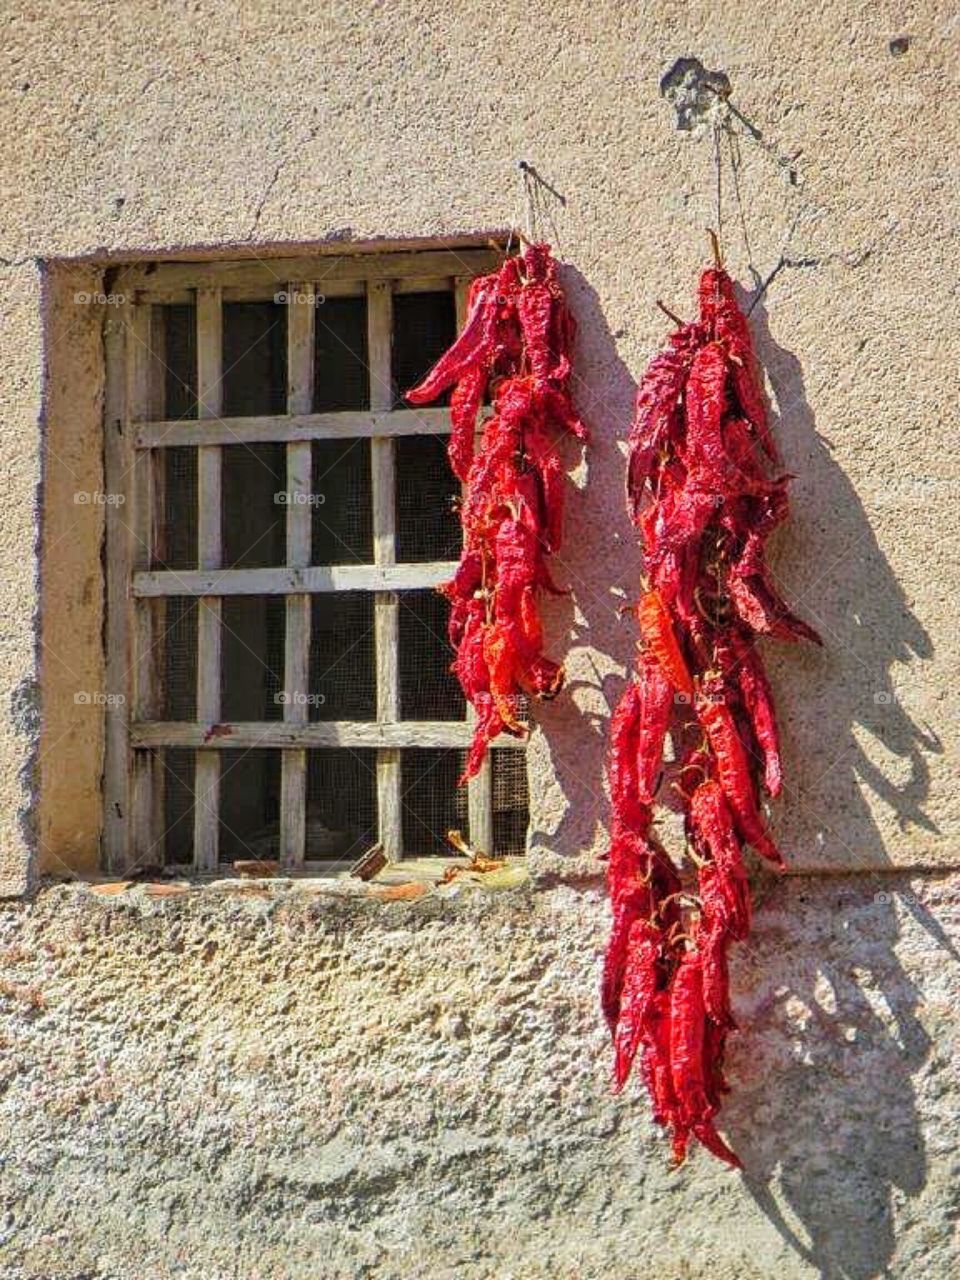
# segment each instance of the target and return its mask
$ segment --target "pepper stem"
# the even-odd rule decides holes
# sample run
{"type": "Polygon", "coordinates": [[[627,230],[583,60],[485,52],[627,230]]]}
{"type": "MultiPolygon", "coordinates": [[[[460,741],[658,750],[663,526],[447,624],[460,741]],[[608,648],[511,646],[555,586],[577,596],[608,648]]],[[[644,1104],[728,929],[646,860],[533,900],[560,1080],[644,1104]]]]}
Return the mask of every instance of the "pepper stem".
{"type": "Polygon", "coordinates": [[[707,233],[711,243],[716,269],[722,271],[724,268],[722,253],[718,237],[716,233],[711,228],[707,228],[707,233]]]}
{"type": "Polygon", "coordinates": [[[695,940],[690,934],[682,930],[677,930],[676,925],[668,932],[667,941],[669,946],[673,946],[682,941],[690,943],[691,947],[695,947],[695,940]]]}
{"type": "Polygon", "coordinates": [[[704,858],[697,854],[688,843],[685,847],[686,855],[690,858],[698,870],[710,863],[712,859],[704,858]]]}
{"type": "Polygon", "coordinates": [[[695,908],[700,908],[702,904],[699,898],[695,895],[690,894],[684,891],[679,891],[668,895],[660,901],[661,907],[665,906],[675,900],[695,908]]]}
{"type": "Polygon", "coordinates": [[[685,322],[664,304],[660,299],[656,299],[655,304],[678,328],[682,328],[685,322]]]}

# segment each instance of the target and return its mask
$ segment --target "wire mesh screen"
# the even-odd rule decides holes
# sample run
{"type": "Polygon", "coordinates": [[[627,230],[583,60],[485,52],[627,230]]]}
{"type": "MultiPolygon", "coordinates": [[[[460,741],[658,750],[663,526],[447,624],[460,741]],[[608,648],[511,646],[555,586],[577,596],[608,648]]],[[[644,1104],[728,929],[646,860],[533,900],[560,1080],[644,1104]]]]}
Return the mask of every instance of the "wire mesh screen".
{"type": "Polygon", "coordinates": [[[313,407],[315,412],[369,409],[369,389],[367,327],[367,301],[365,296],[326,299],[317,305],[315,315],[315,370],[313,407]]]}
{"type": "MultiPolygon", "coordinates": [[[[396,294],[393,300],[393,326],[392,369],[396,407],[405,407],[404,393],[413,387],[451,344],[456,333],[455,299],[451,290],[420,293],[396,294]]],[[[446,403],[449,398],[448,394],[439,403],[446,403]]]]}
{"type": "Polygon", "coordinates": [[[221,719],[225,721],[268,721],[283,719],[283,692],[285,621],[285,597],[278,595],[263,596],[227,596],[221,601],[221,719]]]}
{"type": "Polygon", "coordinates": [[[314,504],[312,514],[312,563],[318,565],[330,565],[373,562],[371,458],[369,441],[363,439],[314,441],[312,448],[312,496],[314,504]]]}
{"type": "MultiPolygon", "coordinates": [[[[350,591],[312,595],[307,698],[310,721],[376,721],[377,714],[374,592],[350,591]]],[[[286,564],[287,458],[284,444],[264,443],[221,448],[223,567],[248,569],[286,564]]],[[[283,719],[286,601],[283,595],[222,597],[221,720],[275,722],[283,719]]],[[[378,840],[377,750],[308,749],[305,860],[338,862],[356,859],[378,840]]],[[[395,437],[396,551],[400,564],[456,560],[460,554],[459,485],[448,464],[446,434],[395,437]]],[[[335,439],[312,441],[311,560],[314,565],[372,564],[374,555],[370,440],[335,439]]],[[[287,304],[227,302],[223,307],[223,417],[282,414],[287,411],[287,304]]],[[[449,668],[453,655],[447,637],[448,601],[432,589],[399,592],[397,645],[399,716],[402,721],[462,721],[467,715],[463,695],[449,668]]],[[[221,862],[279,857],[282,750],[275,749],[221,752],[219,855],[221,862]]],[[[405,857],[449,856],[448,830],[459,829],[469,841],[468,788],[456,786],[467,756],[464,750],[404,746],[401,750],[401,846],[405,857]]],[[[370,403],[366,296],[327,299],[315,305],[314,412],[365,411],[370,403]]],[[[391,368],[396,408],[456,336],[453,290],[394,294],[391,368]]],[[[198,450],[177,445],[156,452],[157,513],[155,567],[186,570],[198,568],[198,450]]],[[[159,715],[166,720],[193,721],[197,713],[198,599],[173,596],[155,604],[162,651],[159,715]]],[[[197,417],[196,307],[158,307],[153,338],[162,346],[164,418],[197,417]]],[[[503,749],[490,753],[494,851],[499,855],[524,853],[528,821],[527,763],[523,751],[503,749]]],[[[189,866],[194,856],[194,784],[197,750],[166,748],[162,752],[164,861],[189,866]]]]}
{"type": "Polygon", "coordinates": [[[313,720],[343,720],[368,721],[376,718],[375,664],[374,659],[374,597],[369,592],[318,593],[311,600],[311,639],[309,661],[309,718],[313,720]]]}
{"type": "Polygon", "coordinates": [[[465,701],[459,683],[450,670],[454,654],[447,638],[448,601],[433,589],[400,592],[398,666],[399,672],[400,718],[404,720],[463,720],[465,716],[465,701]]]}
{"type": "Polygon", "coordinates": [[[154,473],[159,487],[157,506],[159,515],[152,567],[171,569],[194,569],[198,567],[198,482],[197,449],[185,446],[175,446],[156,451],[156,468],[154,473]]]}
{"type": "Polygon", "coordinates": [[[272,749],[221,752],[219,845],[219,862],[233,862],[239,859],[277,859],[279,855],[279,830],[281,763],[281,751],[272,749]]]}
{"type": "Polygon", "coordinates": [[[307,752],[307,823],[305,856],[307,860],[357,859],[377,841],[376,752],[372,750],[318,749],[307,752]]]}
{"type": "MultiPolygon", "coordinates": [[[[158,452],[154,474],[158,485],[157,504],[158,517],[154,543],[152,568],[193,569],[197,567],[197,455],[195,449],[183,446],[173,446],[158,452]]],[[[169,305],[156,308],[153,333],[159,337],[163,392],[162,416],[169,419],[193,419],[197,417],[197,376],[196,309],[193,305],[169,305]]]]}
{"type": "Polygon", "coordinates": [[[194,857],[194,797],[195,753],[192,749],[168,748],[161,753],[162,767],[163,813],[164,828],[163,841],[163,861],[165,865],[191,865],[194,857]]]}
{"type": "Polygon", "coordinates": [[[450,467],[447,455],[447,437],[436,435],[417,435],[398,438],[395,443],[397,538],[397,557],[399,562],[425,562],[458,559],[462,544],[462,534],[459,516],[460,487],[450,467]]]}
{"type": "Polygon", "coordinates": [[[286,557],[286,452],[284,444],[225,445],[222,449],[222,501],[221,520],[224,567],[266,567],[283,564],[286,557]]]}
{"type": "Polygon", "coordinates": [[[523,750],[504,749],[491,752],[493,803],[493,831],[494,851],[498,856],[521,855],[525,853],[529,811],[529,799],[526,754],[523,750]]]}
{"type": "Polygon", "coordinates": [[[191,304],[159,306],[163,367],[164,417],[168,419],[193,419],[197,417],[197,384],[196,307],[191,304]]]}
{"type": "Polygon", "coordinates": [[[402,846],[404,855],[409,857],[448,856],[454,851],[445,837],[450,829],[457,829],[466,835],[468,816],[466,788],[457,788],[457,781],[465,765],[466,753],[462,750],[413,748],[401,752],[402,828],[402,846]]]}
{"type": "Polygon", "coordinates": [[[157,612],[159,643],[162,659],[163,680],[160,701],[162,719],[175,721],[191,721],[196,719],[198,606],[196,597],[167,597],[157,612]]]}
{"type": "Polygon", "coordinates": [[[243,416],[286,413],[287,377],[286,347],[287,303],[263,302],[227,303],[222,307],[222,416],[243,416]]]}

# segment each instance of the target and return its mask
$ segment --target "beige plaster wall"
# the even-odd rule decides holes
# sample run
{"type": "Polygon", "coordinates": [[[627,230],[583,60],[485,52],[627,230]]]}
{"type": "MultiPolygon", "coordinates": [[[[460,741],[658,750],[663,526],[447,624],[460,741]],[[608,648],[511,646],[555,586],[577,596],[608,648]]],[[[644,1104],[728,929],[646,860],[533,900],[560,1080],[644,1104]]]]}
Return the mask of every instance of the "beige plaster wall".
{"type": "MultiPolygon", "coordinates": [[[[730,266],[747,287],[789,257],[752,316],[788,466],[797,473],[794,522],[778,546],[777,573],[827,639],[822,654],[771,647],[769,660],[785,715],[789,788],[776,820],[794,867],[941,866],[955,859],[959,801],[951,761],[955,720],[956,461],[946,446],[955,421],[954,166],[950,165],[957,31],[948,5],[790,4],[766,8],[661,4],[642,6],[584,4],[243,7],[37,6],[11,21],[4,103],[10,195],[1,214],[8,258],[158,254],[186,246],[224,247],[435,236],[506,226],[524,214],[515,159],[530,158],[568,200],[546,227],[568,263],[567,283],[581,327],[578,400],[594,431],[587,485],[576,499],[558,574],[576,588],[573,604],[553,607],[554,647],[568,654],[571,695],[544,711],[534,755],[534,848],[566,855],[599,848],[602,819],[602,729],[632,643],[616,616],[617,592],[636,590],[637,551],[620,504],[621,450],[636,378],[666,330],[653,298],[686,312],[705,251],[704,226],[715,221],[712,139],[680,132],[657,83],[677,56],[693,53],[731,78],[735,103],[763,133],[762,144],[741,137],[740,213],[727,173],[723,234],[730,266]],[[799,155],[793,187],[775,160],[799,155]],[[911,44],[893,57],[888,41],[905,33],[911,44]]],[[[3,511],[9,633],[3,652],[8,690],[33,671],[31,570],[41,361],[38,281],[31,265],[8,269],[3,438],[18,495],[3,511]]],[[[94,776],[99,727],[81,721],[57,743],[51,694],[46,778],[65,778],[78,802],[94,776]]],[[[41,822],[47,868],[72,859],[90,866],[93,826],[53,792],[41,822]]],[[[48,590],[57,592],[65,525],[76,531],[68,547],[89,566],[102,512],[50,508],[48,590]]],[[[87,572],[59,615],[74,658],[92,675],[93,613],[100,597],[87,572]]],[[[77,354],[50,334],[49,430],[73,435],[70,451],[96,448],[87,420],[61,421],[56,399],[77,354]]],[[[8,815],[22,807],[25,737],[12,738],[0,765],[8,815]]],[[[53,451],[46,453],[49,492],[69,484],[53,451]]],[[[55,684],[66,655],[53,643],[44,670],[55,684]]],[[[51,322],[89,331],[90,315],[51,322]]],[[[4,855],[22,845],[14,824],[4,855]]]]}

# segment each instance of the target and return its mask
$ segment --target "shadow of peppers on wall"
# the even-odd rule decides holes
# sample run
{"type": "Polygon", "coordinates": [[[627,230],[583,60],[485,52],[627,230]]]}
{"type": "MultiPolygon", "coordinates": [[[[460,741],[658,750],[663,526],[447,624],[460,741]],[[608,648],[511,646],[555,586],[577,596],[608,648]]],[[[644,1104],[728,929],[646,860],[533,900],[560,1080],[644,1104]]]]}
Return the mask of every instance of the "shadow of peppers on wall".
{"type": "MultiPolygon", "coordinates": [[[[620,445],[629,430],[636,387],[609,329],[596,291],[578,269],[566,264],[561,269],[562,284],[577,323],[573,380],[574,404],[590,430],[580,486],[567,485],[563,543],[550,568],[558,585],[572,588],[569,596],[545,599],[544,612],[549,654],[564,662],[568,673],[565,688],[555,702],[534,709],[538,729],[530,743],[531,776],[545,781],[546,794],[531,793],[531,850],[535,856],[603,851],[608,808],[605,781],[606,732],[609,715],[623,686],[623,672],[632,661],[636,638],[631,622],[620,615],[618,606],[638,595],[639,558],[635,535],[623,504],[624,463],[620,445]]],[[[579,447],[574,440],[561,446],[565,466],[575,466],[579,447]]]]}
{"type": "MultiPolygon", "coordinates": [[[[725,1117],[748,1170],[746,1187],[785,1239],[826,1280],[868,1280],[885,1274],[894,1250],[893,1191],[918,1196],[926,1182],[926,1155],[912,1080],[929,1056],[931,1043],[916,1014],[922,997],[897,958],[899,877],[867,873],[835,890],[826,879],[777,883],[758,913],[758,929],[734,960],[733,975],[746,1036],[733,1038],[730,1066],[735,1085],[725,1117]],[[773,1060],[758,1054],[764,1078],[752,1089],[747,1081],[758,1053],[749,1043],[751,1024],[782,1042],[773,1060]],[[752,971],[763,992],[761,1006],[750,1010],[737,974],[752,971]],[[805,931],[798,943],[794,927],[802,911],[805,931]]],[[[799,476],[793,487],[795,520],[779,543],[778,575],[802,587],[787,591],[792,603],[821,630],[826,648],[816,655],[767,645],[771,674],[783,708],[787,755],[784,803],[787,853],[804,851],[837,870],[857,872],[890,864],[887,839],[867,803],[869,791],[894,813],[899,831],[938,832],[923,806],[929,791],[928,755],[943,750],[935,732],[916,723],[893,691],[894,664],[932,656],[932,645],[878,544],[865,508],[816,426],[799,360],[773,340],[764,305],[750,316],[758,356],[771,385],[787,467],[799,476]],[[810,559],[805,527],[836,546],[836,553],[810,559]],[[881,768],[864,745],[871,740],[897,764],[881,768]],[[790,714],[794,698],[806,702],[802,720],[790,714]]],[[[939,923],[907,886],[902,901],[938,944],[956,956],[939,923]]]]}
{"type": "Polygon", "coordinates": [[[893,892],[875,890],[866,877],[836,885],[828,878],[806,880],[798,877],[775,885],[758,912],[756,932],[735,958],[732,967],[736,1011],[744,1033],[732,1038],[728,1066],[734,1089],[724,1107],[724,1124],[745,1164],[744,1186],[786,1242],[825,1280],[870,1280],[886,1274],[895,1246],[894,1193],[919,1196],[927,1180],[927,1160],[912,1078],[928,1059],[932,1042],[916,1016],[922,997],[895,954],[900,932],[893,892]],[[797,920],[803,918],[803,936],[797,939],[797,920]]]}
{"type": "Polygon", "coordinates": [[[894,666],[933,655],[930,637],[910,609],[904,593],[880,547],[860,497],[834,458],[828,442],[819,434],[806,396],[801,362],[772,339],[764,305],[756,307],[750,319],[758,354],[772,386],[786,468],[797,475],[793,487],[793,519],[775,545],[774,569],[791,603],[821,631],[825,648],[817,653],[804,646],[765,645],[765,652],[784,718],[787,784],[784,807],[788,860],[791,846],[817,862],[847,870],[887,863],[887,842],[867,803],[870,792],[895,816],[897,828],[938,834],[936,825],[923,808],[929,789],[928,756],[943,751],[936,733],[916,723],[894,689],[894,666]]]}

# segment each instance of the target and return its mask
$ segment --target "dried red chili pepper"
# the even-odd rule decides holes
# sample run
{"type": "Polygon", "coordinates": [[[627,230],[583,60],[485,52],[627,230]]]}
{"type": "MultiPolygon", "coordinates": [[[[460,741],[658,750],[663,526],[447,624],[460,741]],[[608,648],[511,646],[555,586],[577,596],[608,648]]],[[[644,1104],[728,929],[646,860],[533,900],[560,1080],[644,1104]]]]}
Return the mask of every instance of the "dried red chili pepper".
{"type": "Polygon", "coordinates": [[[498,279],[497,274],[479,278],[472,282],[468,299],[468,315],[463,329],[453,344],[436,363],[417,387],[405,392],[405,398],[413,405],[424,405],[434,400],[473,368],[486,366],[494,351],[495,326],[497,315],[497,293],[498,279]]]}
{"type": "Polygon", "coordinates": [[[722,1067],[726,1036],[734,1026],[727,961],[731,943],[745,939],[750,927],[750,899],[742,848],[746,843],[779,867],[783,862],[757,805],[760,785],[773,797],[782,789],[782,766],[772,694],[755,645],[755,635],[820,641],[811,627],[792,613],[775,589],[765,558],[766,540],[788,514],[787,475],[770,475],[768,465],[777,458],[755,376],[749,332],[726,272],[710,269],[700,278],[698,323],[681,326],[651,362],[641,383],[628,445],[627,507],[643,538],[643,563],[649,586],[636,611],[643,643],[637,674],[624,692],[610,727],[610,775],[613,812],[608,878],[616,923],[611,938],[603,1002],[615,1043],[615,1087],[620,1088],[640,1045],[643,1078],[657,1119],[671,1130],[675,1160],[683,1159],[691,1135],[728,1164],[740,1163],[716,1132],[713,1119],[726,1088],[722,1067]],[[696,865],[696,897],[653,835],[655,790],[659,798],[678,795],[691,859],[696,865]],[[678,756],[672,783],[658,788],[667,726],[678,756]],[[677,692],[669,701],[650,698],[651,671],[677,692]],[[639,881],[643,888],[642,909],[630,894],[639,881]],[[634,903],[629,920],[623,903],[634,903]]]}
{"type": "Polygon", "coordinates": [[[469,368],[458,381],[451,395],[450,406],[451,433],[448,445],[448,454],[452,469],[459,480],[466,481],[474,453],[474,442],[477,420],[489,376],[488,369],[480,362],[469,368]]]}
{"type": "Polygon", "coordinates": [[[630,931],[634,921],[651,916],[653,901],[653,889],[646,872],[650,854],[644,833],[616,820],[611,833],[608,868],[608,880],[614,911],[613,927],[606,951],[601,988],[601,1005],[610,1030],[614,1034],[620,1010],[622,987],[628,951],[630,931]]]}
{"type": "Polygon", "coordinates": [[[609,734],[609,770],[610,788],[615,816],[622,816],[624,808],[634,797],[639,804],[637,767],[638,763],[637,743],[641,700],[640,685],[632,680],[626,687],[612,715],[609,734]]]}
{"type": "Polygon", "coordinates": [[[724,347],[727,353],[736,394],[742,413],[752,427],[770,459],[776,462],[777,454],[776,447],[768,427],[764,404],[755,380],[752,343],[746,319],[737,304],[732,280],[722,268],[704,270],[699,287],[700,321],[724,347]]]}
{"type": "Polygon", "coordinates": [[[671,554],[681,553],[694,543],[698,543],[711,518],[715,516],[718,504],[716,485],[704,483],[703,472],[690,470],[679,487],[666,487],[660,498],[651,508],[655,515],[646,528],[647,544],[644,559],[649,572],[671,554]]]}
{"type": "Polygon", "coordinates": [[[649,654],[640,654],[637,664],[637,680],[631,687],[637,689],[636,776],[636,794],[641,804],[648,805],[653,803],[657,787],[657,780],[662,768],[663,748],[673,708],[673,687],[658,660],[649,654]]]}
{"type": "Polygon", "coordinates": [[[763,784],[770,797],[777,797],[781,792],[783,775],[779,736],[772,690],[753,642],[736,635],[733,641],[733,651],[735,655],[735,671],[743,705],[750,718],[754,737],[764,761],[763,784]]]}
{"type": "Polygon", "coordinates": [[[662,932],[646,919],[637,918],[631,924],[625,946],[621,995],[613,1022],[615,1050],[614,1087],[617,1092],[626,1083],[632,1064],[648,1026],[649,1013],[658,988],[662,947],[662,932]]]}
{"type": "MultiPolygon", "coordinates": [[[[703,1002],[706,1015],[714,1024],[731,1030],[736,1026],[731,1012],[727,950],[732,937],[722,917],[710,918],[708,914],[696,932],[697,947],[702,961],[703,1002]]],[[[706,885],[706,874],[714,871],[709,864],[700,871],[699,882],[700,891],[703,898],[706,885]]],[[[705,903],[705,913],[710,910],[705,903]]]]}
{"type": "MultiPolygon", "coordinates": [[[[664,955],[667,949],[667,939],[680,921],[676,898],[680,890],[680,879],[666,852],[650,831],[651,806],[640,803],[635,794],[623,791],[623,784],[634,772],[632,761],[635,744],[635,719],[632,723],[628,716],[621,716],[615,729],[619,748],[627,758],[622,773],[612,769],[611,787],[617,798],[617,807],[612,824],[607,875],[611,899],[615,907],[615,923],[606,954],[601,1000],[612,1034],[621,1010],[621,992],[633,924],[642,919],[658,931],[664,955]]],[[[629,1070],[629,1062],[621,1049],[620,1065],[623,1070],[629,1070]]]]}
{"type": "Polygon", "coordinates": [[[644,594],[637,608],[637,614],[641,635],[650,652],[657,661],[675,689],[689,697],[693,695],[694,687],[686,662],[677,642],[670,617],[658,592],[653,590],[644,594]]]}
{"type": "Polygon", "coordinates": [[[805,638],[821,646],[822,639],[811,626],[795,615],[781,599],[770,581],[769,571],[764,561],[762,538],[755,532],[749,532],[741,556],[729,567],[727,589],[731,600],[742,622],[755,632],[789,640],[805,638]]]}
{"type": "Polygon", "coordinates": [[[538,279],[530,272],[517,300],[517,309],[524,341],[526,356],[532,378],[536,384],[544,386],[551,373],[553,361],[550,347],[551,325],[551,315],[553,308],[553,297],[550,289],[543,279],[538,279]]]}
{"type": "Polygon", "coordinates": [[[565,474],[558,452],[543,430],[541,422],[533,422],[524,433],[524,448],[536,470],[529,475],[537,477],[545,517],[540,532],[544,550],[548,552],[555,552],[561,545],[565,488],[565,474]]]}
{"type": "Polygon", "coordinates": [[[509,632],[489,626],[484,629],[483,640],[483,654],[489,674],[490,691],[498,713],[505,726],[519,733],[525,732],[525,725],[516,717],[518,655],[509,632]]]}
{"type": "Polygon", "coordinates": [[[748,883],[740,846],[729,807],[721,787],[715,780],[707,779],[694,790],[690,798],[687,813],[687,825],[694,845],[704,861],[700,869],[700,895],[704,911],[709,917],[721,919],[733,938],[741,941],[748,935],[751,919],[751,908],[748,883]],[[704,891],[705,881],[709,887],[704,891]]]}
{"type": "Polygon", "coordinates": [[[425,404],[453,385],[449,455],[453,471],[465,483],[461,512],[465,543],[458,572],[442,589],[452,605],[448,633],[458,655],[451,666],[476,714],[476,729],[463,780],[476,775],[489,743],[499,731],[522,735],[527,729],[519,717],[520,694],[542,701],[555,696],[563,685],[564,668],[543,654],[543,632],[537,596],[541,590],[555,591],[544,558],[560,546],[565,475],[555,443],[568,432],[584,440],[586,432],[570,401],[570,349],[575,333],[548,245],[529,245],[520,257],[507,259],[498,271],[472,282],[464,330],[418,386],[405,394],[411,404],[425,404]],[[474,445],[479,408],[488,392],[493,403],[476,451],[474,445]]]}
{"type": "Polygon", "coordinates": [[[673,980],[670,1009],[670,1057],[672,1081],[677,1103],[680,1122],[717,1156],[735,1167],[742,1167],[740,1160],[718,1135],[712,1121],[718,1107],[705,1054],[707,1018],[703,1000],[703,962],[700,952],[691,950],[684,953],[673,980]]]}
{"type": "Polygon", "coordinates": [[[650,842],[649,827],[650,810],[640,807],[627,818],[615,816],[611,826],[611,835],[608,856],[607,876],[611,899],[616,902],[625,891],[632,890],[639,884],[650,885],[651,872],[655,851],[650,842]]]}
{"type": "Polygon", "coordinates": [[[671,1127],[674,1157],[677,1163],[681,1163],[685,1156],[688,1132],[680,1117],[671,1069],[670,1052],[671,1021],[670,1016],[670,990],[662,989],[657,991],[645,1010],[642,1065],[644,1078],[651,1098],[654,1122],[671,1127]]]}
{"type": "Polygon", "coordinates": [[[741,476],[741,486],[748,489],[757,488],[766,489],[770,483],[766,478],[762,458],[755,438],[751,432],[749,423],[743,418],[735,415],[727,415],[722,426],[724,447],[727,455],[741,476]]]}
{"type": "Polygon", "coordinates": [[[601,991],[601,1004],[610,1032],[614,1034],[619,1022],[627,964],[632,948],[630,942],[631,932],[636,924],[647,925],[646,917],[649,912],[650,891],[638,884],[631,891],[623,890],[617,895],[614,905],[613,925],[610,940],[605,955],[601,991]]]}
{"type": "Polygon", "coordinates": [[[628,509],[634,521],[638,520],[645,487],[653,472],[659,453],[678,441],[682,428],[681,401],[692,358],[702,339],[702,331],[699,325],[686,325],[670,337],[668,346],[654,357],[641,380],[636,399],[634,417],[628,441],[628,456],[626,484],[628,509]]]}
{"type": "Polygon", "coordinates": [[[702,680],[696,703],[697,716],[707,735],[716,763],[717,777],[724,792],[740,834],[757,852],[778,866],[783,866],[782,857],[772,838],[766,830],[757,807],[754,783],[747,755],[734,719],[727,705],[723,683],[718,677],[708,676],[702,680]]]}
{"type": "Polygon", "coordinates": [[[723,425],[728,403],[726,389],[728,370],[727,358],[723,347],[718,342],[710,342],[701,347],[693,358],[685,391],[685,416],[684,457],[689,470],[697,469],[711,486],[721,492],[727,488],[727,474],[732,470],[724,442],[723,425]]]}
{"type": "Polygon", "coordinates": [[[700,953],[692,949],[684,952],[671,985],[670,1024],[670,1058],[672,1079],[680,1116],[688,1128],[710,1117],[712,1111],[704,1074],[704,1044],[705,1016],[702,987],[702,959],[700,953]]]}

